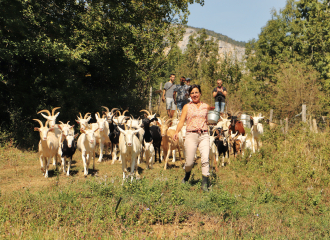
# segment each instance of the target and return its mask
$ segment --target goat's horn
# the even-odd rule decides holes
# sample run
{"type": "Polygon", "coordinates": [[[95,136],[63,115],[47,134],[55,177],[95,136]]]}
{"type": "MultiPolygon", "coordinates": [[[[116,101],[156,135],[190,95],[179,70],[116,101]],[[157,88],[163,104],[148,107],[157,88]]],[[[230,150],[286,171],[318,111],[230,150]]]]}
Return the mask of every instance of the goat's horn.
{"type": "Polygon", "coordinates": [[[108,110],[110,109],[104,106],[101,106],[107,110],[107,113],[111,111],[108,110]]]}
{"type": "Polygon", "coordinates": [[[132,114],[131,113],[130,115],[133,120],[134,118],[132,114]]]}
{"type": "Polygon", "coordinates": [[[69,122],[68,120],[67,124],[69,125],[70,120],[69,122]]]}
{"type": "Polygon", "coordinates": [[[173,120],[171,119],[167,119],[165,122],[165,124],[167,124],[173,120]]]}
{"type": "Polygon", "coordinates": [[[64,125],[65,124],[61,121],[59,121],[60,123],[64,125]]]}
{"type": "Polygon", "coordinates": [[[114,108],[111,110],[111,114],[114,114],[112,113],[116,110],[118,110],[118,108],[114,108]]]}
{"type": "Polygon", "coordinates": [[[90,114],[91,116],[91,113],[90,113],[89,112],[85,114],[84,119],[88,118],[90,114]]]}
{"type": "Polygon", "coordinates": [[[121,114],[124,115],[125,115],[126,112],[128,112],[128,110],[126,110],[121,114]]]}
{"type": "Polygon", "coordinates": [[[98,117],[101,118],[99,112],[97,112],[98,117]]]}
{"type": "Polygon", "coordinates": [[[149,115],[151,115],[150,112],[144,109],[142,110],[140,110],[140,112],[144,112],[148,114],[149,115]]]}
{"type": "Polygon", "coordinates": [[[118,110],[113,114],[115,115],[119,116],[117,115],[121,116],[121,114],[119,110],[118,110]]]}
{"type": "MultiPolygon", "coordinates": [[[[84,119],[83,118],[80,112],[79,111],[80,119],[84,119]]],[[[78,116],[78,118],[79,118],[79,117],[78,116]]]]}
{"type": "Polygon", "coordinates": [[[124,124],[125,132],[127,130],[127,126],[125,122],[124,124]]]}
{"type": "Polygon", "coordinates": [[[38,122],[39,122],[41,128],[42,126],[43,128],[43,123],[38,119],[32,119],[34,120],[38,122]]]}
{"type": "Polygon", "coordinates": [[[62,107],[56,107],[52,109],[52,116],[54,116],[55,111],[60,108],[62,107]]]}
{"type": "Polygon", "coordinates": [[[49,110],[44,110],[46,109],[40,111],[36,114],[38,114],[42,112],[45,112],[49,115],[47,116],[52,116],[49,110]]]}
{"type": "Polygon", "coordinates": [[[45,124],[45,127],[47,127],[47,124],[49,128],[49,122],[51,121],[47,120],[45,124]]]}

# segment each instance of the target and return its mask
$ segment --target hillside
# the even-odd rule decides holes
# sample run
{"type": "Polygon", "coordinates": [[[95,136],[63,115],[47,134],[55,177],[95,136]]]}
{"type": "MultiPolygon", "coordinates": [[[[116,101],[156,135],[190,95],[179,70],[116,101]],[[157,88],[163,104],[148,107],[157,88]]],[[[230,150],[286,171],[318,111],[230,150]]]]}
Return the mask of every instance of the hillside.
{"type": "MultiPolygon", "coordinates": [[[[211,37],[209,38],[214,38],[218,41],[219,49],[219,55],[222,57],[226,56],[235,57],[239,60],[241,61],[242,60],[245,53],[245,42],[239,42],[232,39],[224,35],[217,33],[213,32],[215,31],[206,30],[206,33],[211,37]]],[[[185,51],[187,45],[189,40],[189,37],[193,34],[197,34],[197,32],[201,30],[200,28],[190,27],[189,26],[186,28],[186,32],[183,37],[183,40],[178,43],[178,45],[182,51],[185,51]]]]}

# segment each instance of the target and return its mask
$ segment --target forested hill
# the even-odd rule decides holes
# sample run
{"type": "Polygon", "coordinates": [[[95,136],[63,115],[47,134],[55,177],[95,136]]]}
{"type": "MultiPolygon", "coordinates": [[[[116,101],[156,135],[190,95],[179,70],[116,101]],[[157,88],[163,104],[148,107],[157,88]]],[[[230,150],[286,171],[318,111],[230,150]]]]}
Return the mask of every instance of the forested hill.
{"type": "MultiPolygon", "coordinates": [[[[237,41],[225,35],[219,33],[213,32],[215,31],[205,29],[207,35],[209,35],[218,39],[219,40],[229,43],[235,46],[241,47],[245,47],[246,42],[242,41],[237,41]]],[[[201,30],[203,28],[191,27],[193,26],[188,26],[188,27],[193,29],[197,31],[197,32],[201,30]]]]}

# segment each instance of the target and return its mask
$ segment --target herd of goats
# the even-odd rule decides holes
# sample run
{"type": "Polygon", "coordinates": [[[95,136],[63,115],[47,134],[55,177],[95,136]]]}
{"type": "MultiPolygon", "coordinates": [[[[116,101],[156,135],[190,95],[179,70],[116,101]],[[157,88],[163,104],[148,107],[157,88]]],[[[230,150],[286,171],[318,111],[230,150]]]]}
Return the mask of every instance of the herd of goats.
{"type": "MultiPolygon", "coordinates": [[[[118,108],[114,108],[110,111],[106,106],[101,118],[99,113],[95,113],[96,123],[88,123],[91,119],[91,113],[86,113],[83,118],[80,112],[75,121],[80,125],[80,135],[76,143],[75,139],[79,134],[74,134],[74,125],[70,125],[68,120],[66,124],[60,121],[56,125],[56,120],[60,112],[55,113],[60,107],[53,108],[51,114],[49,110],[42,110],[38,112],[47,120],[44,126],[40,119],[33,119],[41,125],[33,130],[39,131],[40,139],[38,150],[42,172],[45,177],[48,178],[48,169],[51,159],[53,159],[53,165],[57,166],[57,159],[61,158],[61,168],[66,175],[70,176],[70,168],[73,155],[77,148],[81,153],[84,169],[84,176],[88,176],[88,170],[91,158],[93,158],[93,170],[95,165],[95,154],[97,143],[99,146],[99,157],[97,162],[102,162],[103,156],[104,148],[109,149],[112,159],[112,165],[117,159],[117,155],[119,150],[119,156],[118,161],[122,162],[123,180],[128,176],[139,178],[137,167],[144,158],[148,169],[152,168],[153,162],[157,162],[157,154],[159,163],[165,158],[165,164],[164,169],[166,169],[169,157],[172,153],[173,162],[175,162],[176,149],[181,160],[181,149],[185,158],[184,144],[186,131],[185,125],[180,132],[177,141],[172,140],[179,122],[180,112],[178,112],[177,117],[172,119],[160,118],[146,110],[140,110],[145,113],[144,119],[136,119],[132,116],[125,116],[126,110],[121,113],[118,108]],[[127,166],[130,162],[130,174],[128,175],[127,166]]],[[[222,155],[222,166],[225,166],[225,158],[229,159],[230,152],[236,157],[237,154],[244,154],[244,149],[249,149],[253,152],[261,146],[260,135],[263,134],[263,125],[259,122],[263,117],[257,116],[251,117],[251,136],[245,135],[244,124],[238,119],[239,115],[235,114],[223,114],[217,124],[209,125],[210,141],[210,167],[217,166],[218,157],[222,155]]]]}

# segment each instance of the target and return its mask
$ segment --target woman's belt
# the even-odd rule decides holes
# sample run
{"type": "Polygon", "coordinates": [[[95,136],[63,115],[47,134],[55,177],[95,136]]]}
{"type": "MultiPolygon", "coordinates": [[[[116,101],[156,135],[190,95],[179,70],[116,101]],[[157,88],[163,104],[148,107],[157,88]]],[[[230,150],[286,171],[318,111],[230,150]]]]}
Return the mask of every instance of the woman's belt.
{"type": "Polygon", "coordinates": [[[185,132],[199,133],[205,133],[209,131],[207,130],[193,130],[191,131],[187,131],[185,132]]]}

